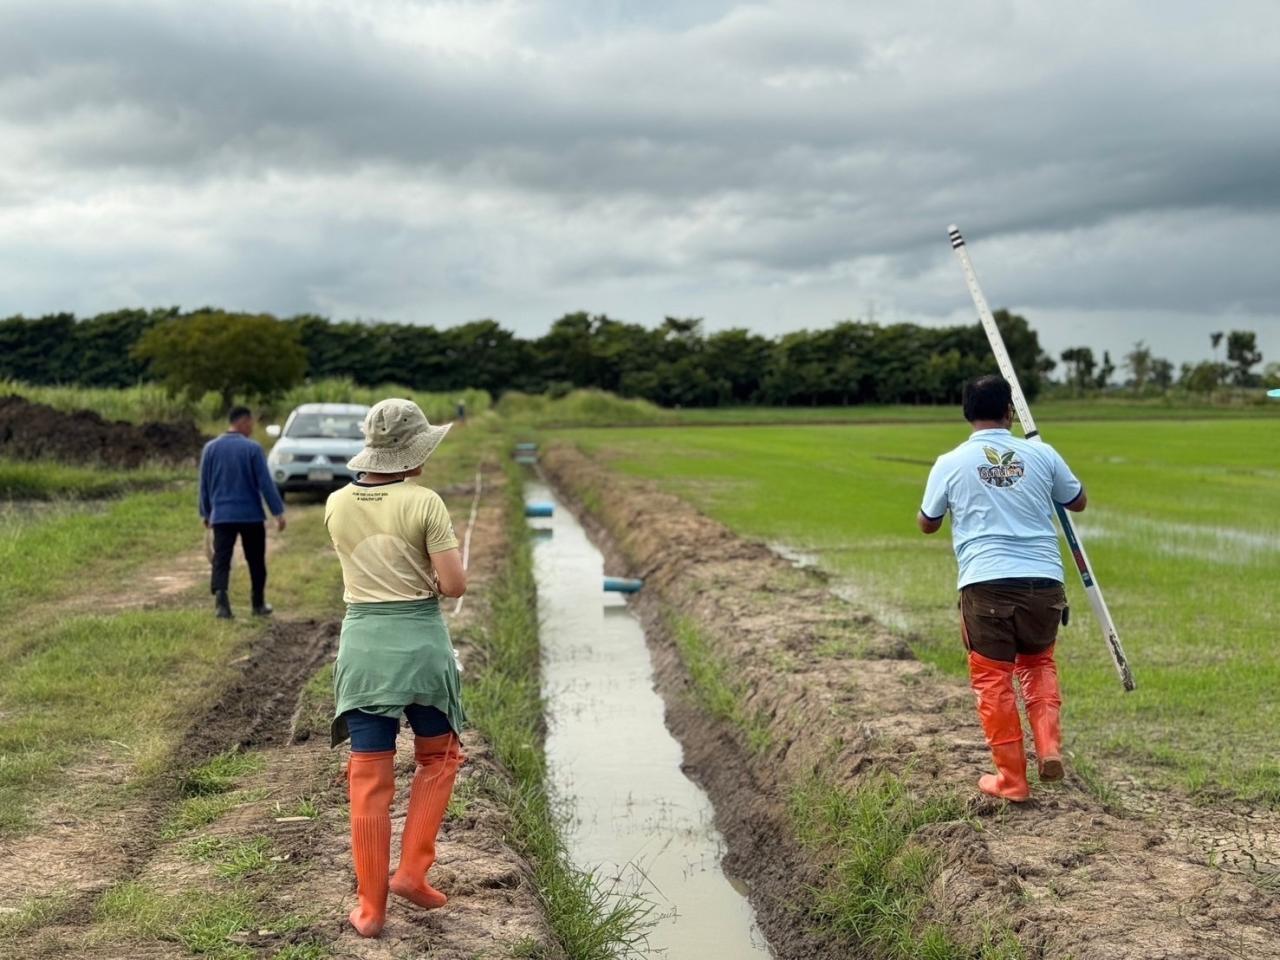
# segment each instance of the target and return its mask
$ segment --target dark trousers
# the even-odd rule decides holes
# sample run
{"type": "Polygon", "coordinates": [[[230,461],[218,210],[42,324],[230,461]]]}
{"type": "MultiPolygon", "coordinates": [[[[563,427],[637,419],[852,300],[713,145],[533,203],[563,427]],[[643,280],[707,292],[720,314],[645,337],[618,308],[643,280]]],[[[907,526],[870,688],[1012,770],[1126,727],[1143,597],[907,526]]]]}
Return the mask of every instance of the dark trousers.
{"type": "MultiPolygon", "coordinates": [[[[400,718],[366,713],[354,708],[343,715],[346,720],[353,752],[381,752],[395,749],[396,737],[400,727],[400,718]]],[[[452,730],[447,716],[435,707],[410,704],[403,710],[416,736],[423,737],[439,736],[452,730]]]]}
{"type": "Polygon", "coordinates": [[[228,587],[230,569],[236,538],[240,538],[251,580],[252,600],[256,606],[263,602],[267,574],[265,558],[266,538],[266,527],[264,522],[252,523],[221,523],[213,525],[213,552],[211,582],[211,592],[226,591],[228,587]]]}

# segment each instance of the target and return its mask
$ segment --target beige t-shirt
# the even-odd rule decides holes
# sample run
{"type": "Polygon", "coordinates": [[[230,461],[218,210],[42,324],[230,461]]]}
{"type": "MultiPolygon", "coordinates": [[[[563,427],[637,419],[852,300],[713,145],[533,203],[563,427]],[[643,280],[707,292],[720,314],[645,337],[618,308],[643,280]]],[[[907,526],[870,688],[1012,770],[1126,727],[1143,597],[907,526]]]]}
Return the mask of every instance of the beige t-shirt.
{"type": "Polygon", "coordinates": [[[440,496],[432,490],[403,481],[368,486],[354,482],[328,496],[324,521],[342,565],[344,580],[344,600],[348,603],[402,601],[429,598],[437,595],[436,579],[429,555],[459,547],[448,512],[440,496]]]}

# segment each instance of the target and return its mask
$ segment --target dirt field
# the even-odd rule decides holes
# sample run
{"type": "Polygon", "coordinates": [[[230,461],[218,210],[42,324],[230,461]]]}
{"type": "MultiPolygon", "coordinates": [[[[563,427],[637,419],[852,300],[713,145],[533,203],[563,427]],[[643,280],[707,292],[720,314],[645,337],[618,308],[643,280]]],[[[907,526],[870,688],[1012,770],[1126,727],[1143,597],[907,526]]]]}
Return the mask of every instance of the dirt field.
{"type": "Polygon", "coordinates": [[[152,462],[183,463],[197,459],[206,439],[193,422],[132,424],[122,421],[109,421],[92,411],[65,412],[44,404],[33,403],[17,395],[0,397],[0,456],[21,460],[51,459],[62,463],[87,464],[133,468],[152,462]]]}
{"type": "Polygon", "coordinates": [[[1070,769],[1065,784],[1036,787],[1033,802],[1014,806],[979,795],[973,783],[990,762],[967,687],[914,660],[903,642],[858,608],[835,597],[819,573],[796,569],[760,544],[747,542],[670,495],[612,474],[569,448],[556,448],[544,458],[544,469],[563,494],[578,501],[604,547],[647,583],[635,602],[648,631],[668,708],[668,724],[684,744],[689,771],[709,790],[730,849],[726,867],[750,885],[762,927],[781,959],[849,957],[850,943],[815,929],[804,888],[824,882],[821,857],[802,853],[793,839],[785,805],[796,784],[821,769],[852,790],[881,770],[897,775],[920,797],[951,789],[968,798],[968,817],[927,826],[913,839],[940,855],[941,868],[930,890],[929,918],[971,934],[987,923],[1008,925],[1027,957],[1087,959],[1280,957],[1280,818],[1273,810],[1201,806],[1186,796],[1126,792],[1121,770],[1106,774],[1116,793],[1105,803],[1070,769]],[[765,726],[764,749],[750,747],[742,728],[709,718],[695,703],[690,681],[673,638],[672,613],[690,617],[707,635],[746,693],[742,709],[765,726]]]}
{"type": "MultiPolygon", "coordinates": [[[[276,957],[299,960],[327,957],[390,958],[428,954],[446,960],[512,956],[517,949],[555,956],[527,865],[506,844],[510,824],[490,788],[507,777],[474,731],[463,737],[467,757],[443,833],[434,883],[452,898],[441,911],[422,912],[392,900],[386,929],[380,939],[366,942],[349,930],[344,919],[354,900],[341,750],[329,750],[326,665],[336,651],[337,620],[289,621],[285,613],[239,659],[228,683],[194,716],[168,770],[138,783],[126,762],[81,763],[41,815],[35,833],[0,841],[0,921],[10,933],[0,944],[0,956],[117,958],[209,956],[229,960],[276,957]]],[[[464,662],[475,653],[467,638],[484,627],[486,583],[505,554],[502,490],[495,485],[482,500],[471,548],[471,598],[450,625],[464,662]]],[[[204,606],[201,564],[166,560],[136,579],[157,589],[110,597],[113,612],[136,603],[204,606]]],[[[392,827],[404,817],[412,765],[411,737],[403,736],[398,754],[399,787],[392,827]]],[[[467,503],[469,488],[449,491],[467,503]]]]}

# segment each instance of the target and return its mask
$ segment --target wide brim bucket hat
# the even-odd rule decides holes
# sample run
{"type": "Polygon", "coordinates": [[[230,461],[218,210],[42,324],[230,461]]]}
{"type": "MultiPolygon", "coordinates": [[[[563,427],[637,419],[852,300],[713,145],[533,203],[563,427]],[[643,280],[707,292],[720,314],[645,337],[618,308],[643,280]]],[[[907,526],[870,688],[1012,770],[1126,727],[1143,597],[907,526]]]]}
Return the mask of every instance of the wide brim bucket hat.
{"type": "Polygon", "coordinates": [[[415,469],[425,462],[454,424],[432,425],[417,404],[407,399],[391,398],[379,402],[368,411],[362,425],[364,448],[346,464],[353,471],[371,473],[397,473],[415,469]]]}

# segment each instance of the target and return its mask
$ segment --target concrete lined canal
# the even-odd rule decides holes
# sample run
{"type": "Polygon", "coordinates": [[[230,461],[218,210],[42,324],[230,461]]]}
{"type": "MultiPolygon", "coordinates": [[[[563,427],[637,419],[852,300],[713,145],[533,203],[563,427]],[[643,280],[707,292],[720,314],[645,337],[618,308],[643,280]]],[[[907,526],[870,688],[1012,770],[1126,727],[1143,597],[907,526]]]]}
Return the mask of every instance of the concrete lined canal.
{"type": "Polygon", "coordinates": [[[663,724],[663,700],[654,688],[653,668],[643,630],[620,596],[603,592],[603,559],[575,518],[541,482],[529,482],[525,491],[527,500],[554,503],[554,516],[529,520],[537,533],[534,556],[541,626],[543,685],[550,725],[546,749],[554,789],[574,810],[567,843],[577,865],[617,882],[619,891],[637,893],[653,903],[657,922],[648,935],[651,954],[677,960],[746,960],[771,957],[747,900],[720,868],[724,842],[713,823],[714,811],[704,792],[681,772],[682,749],[663,724]]]}

